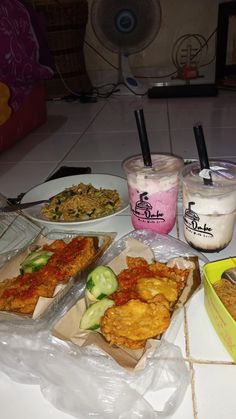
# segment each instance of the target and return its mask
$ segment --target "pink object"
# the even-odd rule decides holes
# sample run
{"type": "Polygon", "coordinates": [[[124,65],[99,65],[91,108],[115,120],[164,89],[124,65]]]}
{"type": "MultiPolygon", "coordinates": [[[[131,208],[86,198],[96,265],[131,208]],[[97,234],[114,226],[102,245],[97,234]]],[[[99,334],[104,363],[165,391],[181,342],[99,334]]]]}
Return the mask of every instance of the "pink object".
{"type": "Polygon", "coordinates": [[[29,13],[22,3],[16,0],[1,0],[0,7],[0,34],[1,38],[0,47],[0,81],[4,82],[9,88],[11,93],[10,106],[14,112],[19,110],[24,101],[31,93],[35,85],[43,80],[51,78],[53,74],[53,70],[49,66],[40,64],[39,43],[32,25],[29,13]]]}
{"type": "Polygon", "coordinates": [[[170,232],[174,226],[176,218],[176,210],[178,190],[178,184],[179,172],[183,165],[182,159],[171,155],[157,154],[152,154],[152,167],[144,167],[142,156],[134,156],[128,159],[123,162],[123,168],[126,173],[127,177],[131,211],[131,217],[132,223],[135,229],[150,229],[162,234],[166,234],[170,232]]]}
{"type": "Polygon", "coordinates": [[[7,149],[23,138],[33,130],[41,125],[46,122],[47,118],[47,109],[45,97],[45,92],[43,84],[39,83],[33,87],[32,91],[25,99],[23,103],[18,111],[12,113],[11,117],[2,125],[0,127],[0,152],[1,152],[7,149]]]}
{"type": "Polygon", "coordinates": [[[161,233],[165,234],[171,231],[174,226],[176,217],[176,203],[178,190],[177,186],[167,191],[153,193],[153,194],[143,193],[140,194],[138,190],[134,188],[129,187],[129,193],[131,205],[131,211],[132,223],[135,229],[151,229],[161,233]]]}

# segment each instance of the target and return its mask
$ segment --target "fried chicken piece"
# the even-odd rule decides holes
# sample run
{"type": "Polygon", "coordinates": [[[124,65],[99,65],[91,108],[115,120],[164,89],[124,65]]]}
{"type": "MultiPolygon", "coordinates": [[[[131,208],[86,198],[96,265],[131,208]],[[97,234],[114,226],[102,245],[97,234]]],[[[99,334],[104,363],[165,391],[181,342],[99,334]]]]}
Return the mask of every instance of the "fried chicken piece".
{"type": "Polygon", "coordinates": [[[100,325],[102,333],[108,342],[127,348],[142,347],[145,345],[145,341],[149,338],[157,336],[164,332],[170,324],[170,312],[164,304],[160,302],[153,303],[148,303],[132,299],[125,304],[108,308],[101,320],[100,325]]]}
{"type": "Polygon", "coordinates": [[[164,295],[167,300],[171,302],[175,302],[178,297],[178,291],[176,282],[167,278],[163,278],[159,279],[154,277],[152,278],[139,278],[135,287],[135,290],[138,294],[142,300],[146,301],[150,300],[158,294],[164,295]]]}
{"type": "Polygon", "coordinates": [[[118,275],[117,279],[119,284],[119,287],[123,289],[130,289],[134,287],[137,282],[138,279],[144,277],[154,277],[153,272],[150,271],[148,265],[147,267],[143,266],[139,267],[136,267],[132,269],[125,269],[121,271],[118,275]]]}
{"type": "Polygon", "coordinates": [[[127,256],[126,258],[126,262],[129,269],[131,269],[141,267],[148,267],[148,263],[144,258],[140,257],[135,257],[127,256]]]}
{"type": "Polygon", "coordinates": [[[149,270],[157,277],[163,277],[168,278],[174,280],[177,284],[179,291],[182,291],[186,284],[187,280],[190,270],[188,269],[183,270],[176,267],[169,267],[165,264],[158,262],[156,262],[149,265],[149,270]]]}
{"type": "Polygon", "coordinates": [[[132,340],[128,338],[120,336],[117,336],[113,335],[112,339],[113,340],[108,343],[113,344],[124,348],[133,349],[140,349],[144,348],[146,343],[146,339],[144,340],[132,340]]]}
{"type": "Polygon", "coordinates": [[[116,305],[121,305],[127,303],[129,300],[134,299],[141,299],[136,291],[132,289],[120,289],[109,295],[109,298],[113,300],[114,300],[116,305]]]}
{"type": "Polygon", "coordinates": [[[163,296],[165,295],[159,294],[158,294],[153,297],[153,298],[148,301],[148,303],[153,303],[157,304],[160,303],[164,305],[169,311],[170,309],[170,304],[168,300],[163,296]]]}
{"type": "Polygon", "coordinates": [[[56,239],[58,240],[54,240],[52,243],[48,244],[45,244],[42,249],[45,250],[58,251],[56,250],[62,249],[66,247],[66,243],[61,239],[56,239]]]}
{"type": "Polygon", "coordinates": [[[76,237],[68,243],[64,249],[61,249],[52,256],[45,268],[48,267],[55,266],[60,272],[61,276],[63,276],[63,281],[67,281],[69,277],[74,276],[78,272],[85,268],[95,255],[97,251],[97,245],[96,238],[90,237],[76,237]]]}
{"type": "MultiPolygon", "coordinates": [[[[25,314],[32,314],[37,303],[39,297],[52,297],[55,287],[53,283],[44,284],[37,281],[37,284],[29,283],[22,284],[22,281],[18,280],[1,295],[0,296],[0,308],[6,311],[15,312],[19,312],[25,314]]],[[[25,275],[29,277],[31,275],[27,274],[25,275]]]]}
{"type": "Polygon", "coordinates": [[[56,286],[61,283],[67,283],[69,279],[88,265],[95,255],[97,251],[97,241],[92,237],[76,237],[68,243],[63,244],[59,241],[54,241],[54,248],[55,252],[51,257],[46,265],[36,272],[22,274],[12,279],[7,279],[0,284],[0,310],[4,311],[17,312],[24,314],[32,314],[38,301],[39,297],[44,297],[49,298],[53,296],[56,286]]]}

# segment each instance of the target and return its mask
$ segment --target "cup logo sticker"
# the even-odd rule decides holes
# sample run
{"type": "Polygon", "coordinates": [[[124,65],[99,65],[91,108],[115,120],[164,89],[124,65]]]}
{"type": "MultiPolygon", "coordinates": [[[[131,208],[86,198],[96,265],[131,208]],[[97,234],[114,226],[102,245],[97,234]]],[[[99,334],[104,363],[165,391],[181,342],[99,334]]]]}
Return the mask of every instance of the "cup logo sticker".
{"type": "Polygon", "coordinates": [[[188,203],[188,208],[185,210],[183,220],[184,218],[184,223],[187,229],[193,233],[201,236],[208,237],[213,237],[212,230],[212,228],[208,227],[206,223],[203,225],[200,224],[200,218],[198,214],[191,208],[196,203],[192,201],[188,203]]]}
{"type": "Polygon", "coordinates": [[[165,215],[157,210],[156,212],[152,212],[153,208],[149,201],[148,203],[149,198],[147,192],[142,192],[144,193],[139,194],[139,199],[135,204],[135,209],[131,208],[131,209],[133,213],[138,219],[151,220],[156,220],[159,222],[165,222],[165,218],[162,216],[165,215]]]}

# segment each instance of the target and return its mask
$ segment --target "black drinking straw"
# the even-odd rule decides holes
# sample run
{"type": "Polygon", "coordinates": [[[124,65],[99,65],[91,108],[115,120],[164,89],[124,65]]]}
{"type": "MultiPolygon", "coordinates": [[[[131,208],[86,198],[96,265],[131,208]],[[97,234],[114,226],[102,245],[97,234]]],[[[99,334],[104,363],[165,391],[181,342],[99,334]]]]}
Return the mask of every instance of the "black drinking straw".
{"type": "MultiPolygon", "coordinates": [[[[193,128],[198,152],[200,164],[201,169],[210,169],[210,168],[207,151],[204,136],[203,130],[202,126],[197,124],[193,128]]],[[[212,180],[210,174],[210,179],[203,178],[204,184],[207,185],[212,185],[212,180]]]]}
{"type": "Polygon", "coordinates": [[[139,109],[141,110],[136,110],[134,111],[136,120],[137,127],[139,135],[139,137],[142,153],[143,158],[144,166],[148,167],[152,167],[152,163],[149,145],[146,128],[144,116],[143,109],[139,109]]]}

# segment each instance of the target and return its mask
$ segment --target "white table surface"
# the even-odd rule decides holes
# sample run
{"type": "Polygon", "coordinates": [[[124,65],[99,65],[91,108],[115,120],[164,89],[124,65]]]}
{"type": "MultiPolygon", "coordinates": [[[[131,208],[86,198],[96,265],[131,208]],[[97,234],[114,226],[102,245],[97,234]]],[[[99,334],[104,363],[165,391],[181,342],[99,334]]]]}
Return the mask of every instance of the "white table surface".
{"type": "MultiPolygon", "coordinates": [[[[93,173],[108,173],[122,175],[121,162],[123,158],[137,152],[137,137],[133,115],[129,117],[132,107],[137,105],[133,97],[129,104],[126,99],[121,103],[111,102],[111,106],[100,102],[85,108],[79,104],[49,104],[49,113],[52,117],[52,128],[49,127],[50,118],[46,125],[0,156],[1,192],[7,196],[14,196],[18,193],[24,191],[41,182],[60,165],[71,165],[90,166],[93,173]],[[67,115],[66,125],[61,124],[61,114],[67,115]],[[59,131],[54,129],[58,121],[59,131]],[[79,108],[82,116],[77,118],[79,108]],[[47,140],[48,147],[44,148],[47,140]]],[[[191,382],[181,404],[172,417],[174,419],[236,419],[236,402],[235,391],[236,367],[217,335],[207,315],[204,305],[204,295],[201,289],[192,299],[183,316],[183,321],[175,342],[180,347],[192,374],[191,382]]],[[[197,157],[193,140],[189,141],[193,120],[200,115],[206,125],[210,155],[231,158],[236,156],[235,144],[236,126],[235,120],[236,96],[226,96],[210,99],[170,100],[168,106],[166,101],[148,102],[138,104],[139,108],[144,106],[150,133],[151,145],[153,149],[158,138],[158,151],[173,151],[187,158],[197,157]],[[169,111],[170,127],[166,116],[169,111]],[[220,122],[224,129],[218,129],[220,122]],[[186,123],[182,125],[184,116],[186,123]]],[[[69,419],[71,416],[56,409],[42,396],[39,386],[16,383],[0,371],[0,419],[69,419]]],[[[117,231],[117,239],[132,230],[129,213],[126,213],[92,226],[90,230],[117,231]]],[[[232,241],[228,247],[218,254],[206,254],[210,261],[236,255],[236,228],[232,241]]],[[[170,234],[183,240],[183,224],[180,207],[177,224],[170,234]]]]}
{"type": "MultiPolygon", "coordinates": [[[[189,419],[193,418],[206,419],[226,418],[230,419],[235,417],[235,408],[234,387],[236,370],[235,365],[220,341],[209,320],[204,305],[204,297],[203,290],[200,290],[192,299],[183,317],[183,322],[176,338],[175,344],[179,346],[192,372],[192,379],[181,405],[172,417],[174,419],[189,419]]],[[[65,419],[71,416],[56,409],[42,396],[38,385],[26,385],[14,382],[5,374],[0,372],[0,381],[1,419],[42,419],[65,419]]],[[[125,215],[119,215],[105,222],[92,226],[89,231],[118,231],[117,239],[132,230],[129,213],[125,215]]],[[[210,254],[205,255],[211,260],[235,254],[236,242],[236,231],[230,246],[218,255],[210,254]]],[[[159,407],[160,398],[152,394],[151,400],[155,409],[159,407]]],[[[182,231],[182,218],[180,214],[177,219],[178,225],[178,230],[182,231]]],[[[178,237],[176,226],[171,233],[173,237],[178,237]]]]}

